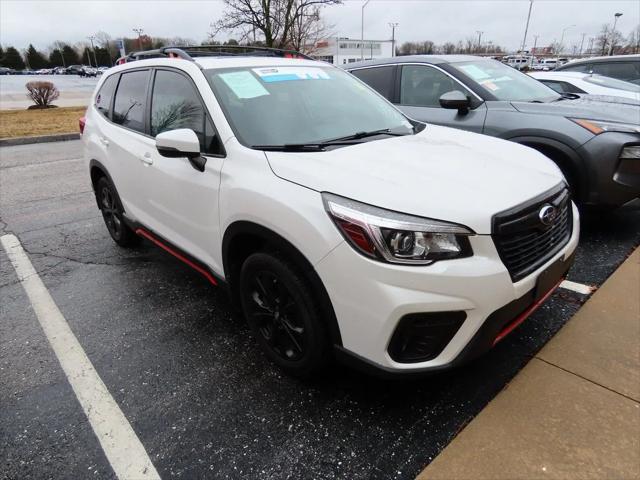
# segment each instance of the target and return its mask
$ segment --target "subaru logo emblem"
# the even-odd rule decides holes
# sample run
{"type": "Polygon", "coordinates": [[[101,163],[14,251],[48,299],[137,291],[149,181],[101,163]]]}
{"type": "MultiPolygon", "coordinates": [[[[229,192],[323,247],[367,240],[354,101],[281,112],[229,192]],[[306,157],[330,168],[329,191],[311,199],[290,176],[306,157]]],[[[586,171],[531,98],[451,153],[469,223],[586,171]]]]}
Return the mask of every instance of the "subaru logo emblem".
{"type": "Polygon", "coordinates": [[[556,219],[557,215],[557,208],[551,205],[544,205],[540,210],[538,216],[541,223],[546,226],[551,226],[556,219]]]}

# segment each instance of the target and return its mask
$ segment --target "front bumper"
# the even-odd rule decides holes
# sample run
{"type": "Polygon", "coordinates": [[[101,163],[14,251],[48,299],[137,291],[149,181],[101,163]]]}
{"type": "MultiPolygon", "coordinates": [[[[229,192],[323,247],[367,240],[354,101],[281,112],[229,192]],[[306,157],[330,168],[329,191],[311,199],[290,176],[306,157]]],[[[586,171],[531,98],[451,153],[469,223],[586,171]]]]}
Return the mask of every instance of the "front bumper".
{"type": "Polygon", "coordinates": [[[640,159],[621,159],[620,154],[625,146],[640,145],[640,135],[628,133],[608,132],[596,136],[576,150],[587,166],[588,185],[583,195],[583,202],[588,205],[611,206],[620,206],[640,196],[640,159]]]}
{"type": "MultiPolygon", "coordinates": [[[[559,259],[564,259],[568,270],[579,238],[579,219],[577,209],[573,206],[573,230],[569,242],[540,268],[515,284],[499,257],[491,236],[478,235],[470,238],[474,253],[473,257],[440,262],[424,267],[385,264],[357,255],[347,243],[341,244],[316,265],[316,270],[322,279],[332,302],[341,332],[342,346],[338,348],[339,356],[382,372],[395,373],[419,373],[452,367],[470,359],[490,348],[501,331],[535,304],[535,289],[538,276],[559,259]],[[453,337],[436,357],[424,362],[406,363],[395,361],[390,355],[388,350],[391,339],[400,319],[409,314],[415,313],[465,311],[466,318],[453,337]]],[[[565,272],[559,272],[558,282],[565,272]]]]}

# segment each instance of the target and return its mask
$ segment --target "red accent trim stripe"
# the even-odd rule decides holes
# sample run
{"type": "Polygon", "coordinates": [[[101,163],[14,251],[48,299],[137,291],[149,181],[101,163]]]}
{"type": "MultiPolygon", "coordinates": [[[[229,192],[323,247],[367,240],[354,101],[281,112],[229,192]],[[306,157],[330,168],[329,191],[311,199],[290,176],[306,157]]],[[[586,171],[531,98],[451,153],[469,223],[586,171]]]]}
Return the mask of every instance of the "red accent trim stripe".
{"type": "Polygon", "coordinates": [[[219,285],[218,284],[214,277],[207,271],[203,268],[197,265],[178,252],[174,250],[170,247],[158,239],[149,232],[139,227],[135,232],[136,234],[144,237],[150,241],[186,264],[204,276],[209,282],[215,286],[219,285]]]}
{"type": "Polygon", "coordinates": [[[492,346],[496,345],[500,341],[510,333],[525,320],[547,300],[556,289],[557,289],[564,279],[564,277],[558,281],[556,285],[549,290],[545,295],[535,302],[530,306],[521,314],[509,324],[501,331],[499,333],[494,340],[492,346]]]}

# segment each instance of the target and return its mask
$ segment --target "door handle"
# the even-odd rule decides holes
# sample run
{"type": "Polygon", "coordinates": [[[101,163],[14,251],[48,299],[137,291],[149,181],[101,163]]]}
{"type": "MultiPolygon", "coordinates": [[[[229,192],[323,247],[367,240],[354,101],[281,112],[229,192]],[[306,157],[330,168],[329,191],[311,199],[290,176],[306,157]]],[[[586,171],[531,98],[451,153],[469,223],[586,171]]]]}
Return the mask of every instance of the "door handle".
{"type": "Polygon", "coordinates": [[[152,165],[153,163],[153,158],[152,158],[150,153],[148,152],[146,153],[140,157],[140,159],[144,164],[148,165],[152,165]]]}
{"type": "Polygon", "coordinates": [[[109,145],[109,141],[106,138],[102,137],[99,138],[99,139],[102,144],[106,147],[110,146],[109,145]]]}

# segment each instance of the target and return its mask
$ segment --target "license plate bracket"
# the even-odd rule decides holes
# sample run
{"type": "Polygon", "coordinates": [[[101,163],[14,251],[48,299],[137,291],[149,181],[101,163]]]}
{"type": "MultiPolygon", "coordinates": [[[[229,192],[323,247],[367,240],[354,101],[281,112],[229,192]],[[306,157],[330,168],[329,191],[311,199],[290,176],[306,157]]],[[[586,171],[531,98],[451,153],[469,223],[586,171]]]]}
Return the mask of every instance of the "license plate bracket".
{"type": "Polygon", "coordinates": [[[571,265],[571,259],[566,260],[562,257],[561,257],[549,266],[542,272],[541,272],[536,281],[535,294],[535,301],[539,300],[546,294],[565,277],[571,265]]]}

